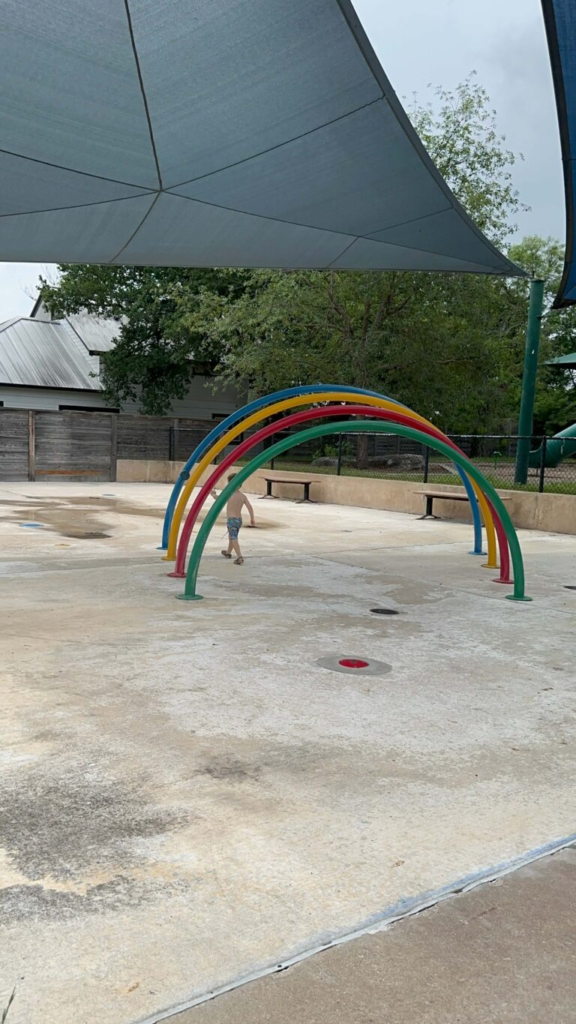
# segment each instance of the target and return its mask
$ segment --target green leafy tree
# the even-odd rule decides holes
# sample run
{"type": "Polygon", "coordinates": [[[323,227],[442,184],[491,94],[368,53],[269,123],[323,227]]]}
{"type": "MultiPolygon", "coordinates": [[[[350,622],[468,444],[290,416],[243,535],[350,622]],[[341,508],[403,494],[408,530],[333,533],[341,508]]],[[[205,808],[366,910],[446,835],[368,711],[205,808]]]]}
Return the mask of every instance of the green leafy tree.
{"type": "Polygon", "coordinates": [[[498,374],[499,356],[506,332],[499,296],[480,279],[429,275],[301,272],[291,274],[260,272],[256,291],[236,299],[206,292],[188,320],[190,331],[205,332],[213,349],[224,353],[216,372],[220,383],[235,383],[256,393],[313,381],[341,382],[388,391],[444,426],[472,429],[493,409],[495,416],[501,407],[504,385],[498,374]]]}
{"type": "Polygon", "coordinates": [[[411,120],[433,160],[459,200],[481,230],[497,245],[505,246],[516,229],[514,218],[520,210],[526,208],[513,184],[513,166],[522,156],[517,156],[505,146],[505,137],[498,132],[496,111],[491,108],[488,93],[476,80],[476,73],[472,72],[453,92],[438,87],[434,92],[436,102],[413,106],[410,112],[411,120]]]}

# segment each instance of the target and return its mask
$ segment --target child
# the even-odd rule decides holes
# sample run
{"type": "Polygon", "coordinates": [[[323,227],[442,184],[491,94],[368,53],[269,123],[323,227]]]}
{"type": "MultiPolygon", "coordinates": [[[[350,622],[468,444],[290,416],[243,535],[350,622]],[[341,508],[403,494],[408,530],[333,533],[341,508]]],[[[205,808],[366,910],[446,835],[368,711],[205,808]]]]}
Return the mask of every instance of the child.
{"type": "MultiPolygon", "coordinates": [[[[232,558],[232,551],[237,555],[234,564],[239,565],[244,564],[244,559],[241,552],[238,540],[239,531],[242,526],[242,509],[245,505],[250,516],[250,526],[255,527],[255,520],[253,508],[245,494],[240,491],[236,491],[229,500],[227,506],[227,525],[229,541],[227,550],[222,550],[221,554],[226,558],[232,558]]],[[[231,474],[228,478],[229,483],[235,478],[236,474],[231,474]]],[[[213,489],[211,493],[212,498],[217,498],[217,492],[213,489]]]]}

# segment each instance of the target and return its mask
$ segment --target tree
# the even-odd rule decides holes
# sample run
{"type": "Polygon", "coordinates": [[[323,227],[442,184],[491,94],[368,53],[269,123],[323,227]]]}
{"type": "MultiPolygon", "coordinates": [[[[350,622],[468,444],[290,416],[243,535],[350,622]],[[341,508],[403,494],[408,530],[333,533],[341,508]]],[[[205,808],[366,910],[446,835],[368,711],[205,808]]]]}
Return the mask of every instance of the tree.
{"type": "Polygon", "coordinates": [[[493,289],[479,279],[429,275],[301,272],[297,273],[261,272],[255,294],[245,294],[236,300],[206,292],[188,319],[190,330],[205,333],[214,349],[220,348],[224,356],[215,370],[220,383],[234,383],[260,393],[306,382],[333,381],[388,391],[445,426],[457,416],[462,428],[473,428],[477,419],[500,397],[495,366],[503,335],[501,306],[493,289]]]}
{"type": "MultiPolygon", "coordinates": [[[[574,372],[546,366],[546,361],[560,355],[571,353],[576,347],[576,307],[569,307],[558,310],[552,309],[553,300],[557,293],[563,270],[564,254],[563,246],[553,238],[543,239],[537,236],[529,236],[510,248],[510,257],[534,276],[544,278],[545,290],[538,372],[535,401],[534,434],[553,434],[576,421],[576,393],[574,372]]],[[[529,282],[525,279],[516,279],[508,285],[523,312],[528,302],[529,282]]],[[[517,354],[519,371],[516,382],[517,404],[520,400],[521,370],[523,363],[523,336],[521,336],[522,352],[519,344],[517,354]]]]}
{"type": "Polygon", "coordinates": [[[440,88],[434,90],[436,104],[415,104],[410,112],[412,122],[437,167],[459,200],[478,226],[497,245],[504,248],[517,228],[512,218],[522,209],[526,209],[513,185],[512,170],[519,157],[505,147],[505,137],[498,132],[496,111],[491,108],[488,93],[476,80],[476,73],[472,72],[453,92],[440,88]]]}
{"type": "Polygon", "coordinates": [[[64,265],[59,268],[61,277],[55,285],[41,278],[41,293],[43,300],[53,315],[60,316],[85,310],[98,316],[109,317],[118,321],[120,332],[116,347],[101,358],[101,377],[108,400],[116,406],[129,400],[138,401],[144,413],[161,415],[168,412],[173,399],[186,397],[192,374],[210,372],[221,353],[209,348],[204,334],[182,329],[181,314],[182,300],[185,295],[187,309],[192,309],[201,290],[235,298],[241,294],[250,276],[248,272],[211,269],[64,265]]]}

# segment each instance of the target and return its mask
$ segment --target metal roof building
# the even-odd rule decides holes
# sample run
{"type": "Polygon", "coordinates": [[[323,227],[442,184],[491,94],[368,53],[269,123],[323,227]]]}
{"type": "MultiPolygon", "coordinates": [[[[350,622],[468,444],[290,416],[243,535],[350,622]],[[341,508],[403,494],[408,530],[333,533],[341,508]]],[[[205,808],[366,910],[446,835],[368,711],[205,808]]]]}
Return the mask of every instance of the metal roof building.
{"type": "Polygon", "coordinates": [[[99,365],[93,353],[110,350],[119,327],[114,321],[106,320],[97,321],[89,331],[82,330],[85,318],[73,317],[51,321],[34,318],[20,317],[11,319],[0,325],[0,384],[42,388],[58,388],[74,390],[101,391],[101,386],[97,376],[99,365]]]}
{"type": "Polygon", "coordinates": [[[0,383],[38,387],[55,387],[79,389],[93,389],[95,382],[90,380],[88,359],[83,357],[75,345],[70,345],[69,329],[66,323],[47,324],[22,317],[0,326],[0,383]]]}
{"type": "MultiPolygon", "coordinates": [[[[53,320],[39,299],[33,308],[31,317],[15,317],[0,324],[0,407],[37,410],[101,410],[110,408],[103,393],[99,376],[101,356],[114,347],[120,326],[116,321],[84,313],[53,320]]],[[[187,395],[172,402],[171,416],[208,420],[227,415],[238,407],[238,394],[229,387],[216,395],[211,387],[207,387],[208,378],[201,374],[192,376],[187,395]]],[[[140,409],[137,401],[126,401],[120,411],[139,415],[140,409]]]]}

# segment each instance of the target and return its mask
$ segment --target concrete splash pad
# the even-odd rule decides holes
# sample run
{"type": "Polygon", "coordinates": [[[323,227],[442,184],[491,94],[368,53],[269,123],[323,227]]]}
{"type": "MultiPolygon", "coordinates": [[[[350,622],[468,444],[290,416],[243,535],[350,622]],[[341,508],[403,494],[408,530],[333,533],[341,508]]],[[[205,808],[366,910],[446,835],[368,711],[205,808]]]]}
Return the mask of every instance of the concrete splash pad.
{"type": "Polygon", "coordinates": [[[471,528],[452,523],[417,523],[410,516],[331,506],[255,505],[268,529],[243,534],[246,564],[238,569],[218,557],[222,530],[214,531],[202,569],[203,602],[189,605],[173,600],[181,587],[154,552],[160,520],[148,513],[163,506],[167,487],[116,484],[117,505],[95,485],[3,485],[0,509],[5,562],[0,582],[2,689],[1,879],[2,988],[18,992],[11,1014],[15,1024],[73,1024],[83,1019],[115,1024],[155,1019],[165,1011],[376,920],[386,909],[501,864],[575,831],[573,716],[576,688],[573,660],[574,594],[563,587],[576,579],[576,541],[568,536],[522,535],[532,605],[512,606],[468,552],[471,528]],[[384,676],[329,673],[316,662],[350,652],[393,666],[384,676]],[[93,516],[101,494],[97,528],[82,533],[82,515],[93,516]],[[33,519],[47,528],[25,531],[17,523],[33,519]],[[379,605],[399,611],[392,617],[370,614],[379,605]]]}

